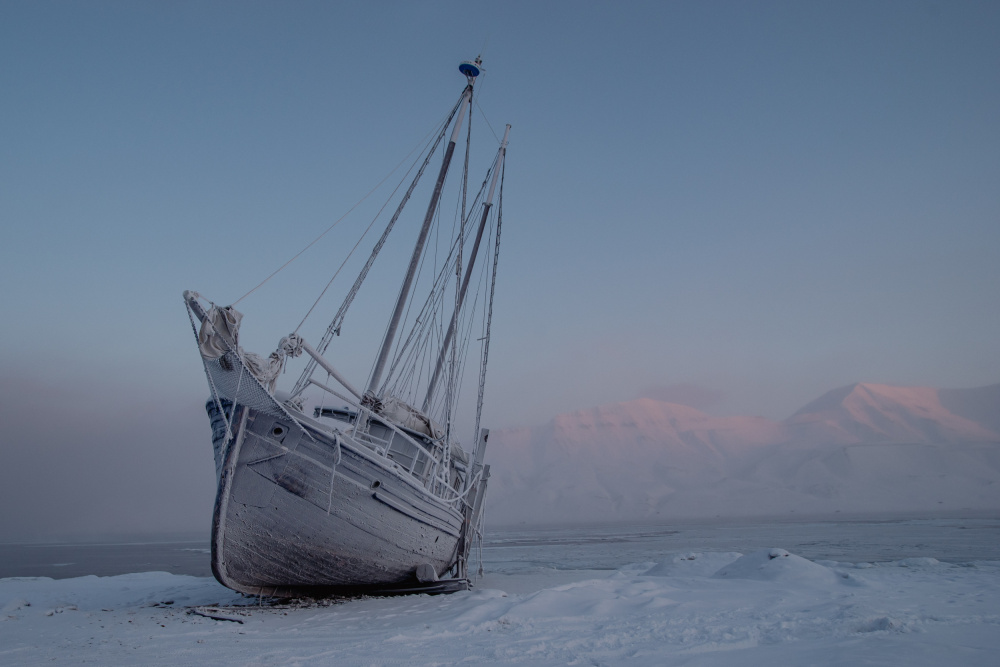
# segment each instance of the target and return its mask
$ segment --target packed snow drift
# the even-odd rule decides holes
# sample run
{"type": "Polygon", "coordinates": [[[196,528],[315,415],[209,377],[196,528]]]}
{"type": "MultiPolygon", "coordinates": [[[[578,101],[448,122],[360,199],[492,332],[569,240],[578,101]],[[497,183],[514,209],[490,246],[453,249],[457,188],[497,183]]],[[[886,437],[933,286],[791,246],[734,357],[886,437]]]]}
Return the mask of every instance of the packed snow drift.
{"type": "Polygon", "coordinates": [[[386,664],[675,665],[995,665],[1000,645],[1000,562],[942,563],[930,557],[879,563],[812,562],[777,547],[747,554],[699,552],[664,554],[658,562],[634,563],[611,570],[538,570],[487,575],[473,591],[433,597],[370,598],[336,602],[262,604],[227,590],[213,580],[155,572],[100,578],[91,576],[70,579],[18,578],[0,580],[0,664],[205,665],[382,665],[386,664]]]}

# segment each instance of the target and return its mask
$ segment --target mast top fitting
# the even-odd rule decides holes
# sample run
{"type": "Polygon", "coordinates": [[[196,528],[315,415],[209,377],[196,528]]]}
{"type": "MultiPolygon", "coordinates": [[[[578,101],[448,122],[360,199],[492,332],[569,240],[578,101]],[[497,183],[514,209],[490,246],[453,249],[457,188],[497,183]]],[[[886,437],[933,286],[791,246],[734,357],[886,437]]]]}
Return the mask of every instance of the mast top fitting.
{"type": "Polygon", "coordinates": [[[475,60],[462,62],[459,66],[459,70],[470,80],[470,84],[483,70],[481,56],[477,56],[475,60]]]}

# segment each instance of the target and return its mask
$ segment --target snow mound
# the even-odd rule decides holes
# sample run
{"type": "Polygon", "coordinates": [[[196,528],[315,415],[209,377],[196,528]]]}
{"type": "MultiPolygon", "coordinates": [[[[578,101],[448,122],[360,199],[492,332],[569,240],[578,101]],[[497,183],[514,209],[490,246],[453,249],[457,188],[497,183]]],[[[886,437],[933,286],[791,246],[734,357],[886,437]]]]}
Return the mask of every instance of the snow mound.
{"type": "Polygon", "coordinates": [[[785,582],[827,584],[838,581],[838,575],[828,568],[778,548],[771,548],[758,551],[741,557],[717,571],[712,578],[748,579],[785,582]]]}
{"type": "Polygon", "coordinates": [[[645,576],[674,577],[709,577],[724,567],[739,559],[743,555],[737,552],[725,552],[723,553],[688,553],[675,555],[670,559],[659,563],[642,573],[645,576]]]}
{"type": "Polygon", "coordinates": [[[864,620],[856,627],[855,632],[860,633],[891,632],[909,632],[910,628],[909,623],[887,616],[876,616],[864,620]]]}
{"type": "Polygon", "coordinates": [[[914,558],[908,558],[896,561],[892,564],[902,567],[932,567],[942,564],[937,559],[928,557],[916,557],[914,558]]]}
{"type": "Polygon", "coordinates": [[[223,587],[213,579],[157,572],[147,572],[106,577],[90,576],[57,580],[46,577],[0,579],[0,606],[5,614],[26,614],[39,613],[50,615],[67,611],[96,611],[123,607],[136,608],[158,605],[182,607],[192,605],[231,603],[242,597],[223,587]]]}

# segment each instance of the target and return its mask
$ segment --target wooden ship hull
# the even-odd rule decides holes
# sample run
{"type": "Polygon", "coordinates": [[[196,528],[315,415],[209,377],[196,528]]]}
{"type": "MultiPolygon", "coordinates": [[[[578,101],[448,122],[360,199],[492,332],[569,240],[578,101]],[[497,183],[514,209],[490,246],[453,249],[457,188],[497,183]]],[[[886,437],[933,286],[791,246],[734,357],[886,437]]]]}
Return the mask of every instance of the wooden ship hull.
{"type": "MultiPolygon", "coordinates": [[[[246,594],[283,597],[368,593],[445,592],[467,588],[467,582],[457,568],[466,555],[467,527],[479,518],[431,495],[408,471],[420,467],[420,457],[398,437],[385,449],[360,441],[265,397],[260,386],[253,397],[266,404],[254,406],[211,399],[205,406],[212,421],[218,485],[212,524],[211,558],[213,574],[223,585],[246,594]],[[231,438],[225,438],[225,420],[233,424],[231,438]]],[[[236,355],[229,355],[212,373],[230,375],[223,368],[242,366],[236,355]]],[[[242,382],[252,387],[257,382],[241,367],[242,382]]],[[[485,483],[471,493],[482,505],[485,483]]],[[[215,387],[226,386],[226,378],[216,378],[215,387]]]]}

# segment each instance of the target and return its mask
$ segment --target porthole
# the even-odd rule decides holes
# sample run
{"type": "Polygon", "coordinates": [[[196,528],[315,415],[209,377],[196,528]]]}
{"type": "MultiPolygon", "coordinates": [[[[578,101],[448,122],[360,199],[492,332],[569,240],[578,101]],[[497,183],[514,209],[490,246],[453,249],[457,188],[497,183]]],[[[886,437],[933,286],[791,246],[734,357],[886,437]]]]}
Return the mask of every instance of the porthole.
{"type": "Polygon", "coordinates": [[[276,437],[279,437],[283,435],[285,431],[283,427],[279,426],[275,426],[272,431],[272,435],[276,437]]]}
{"type": "Polygon", "coordinates": [[[371,485],[371,489],[377,489],[381,486],[381,482],[378,480],[374,480],[371,485]]]}

